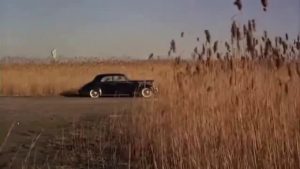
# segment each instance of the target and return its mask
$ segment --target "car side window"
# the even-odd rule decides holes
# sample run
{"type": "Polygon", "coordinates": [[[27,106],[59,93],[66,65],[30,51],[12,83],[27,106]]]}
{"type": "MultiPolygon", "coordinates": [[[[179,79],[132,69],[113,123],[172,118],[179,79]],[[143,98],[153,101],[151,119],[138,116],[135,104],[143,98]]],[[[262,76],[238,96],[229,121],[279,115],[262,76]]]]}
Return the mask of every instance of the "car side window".
{"type": "Polygon", "coordinates": [[[127,81],[127,80],[125,76],[117,75],[119,76],[113,76],[113,81],[121,82],[126,81],[127,81]]]}
{"type": "Polygon", "coordinates": [[[112,80],[112,76],[106,76],[102,78],[101,81],[102,82],[111,82],[112,80]]]}

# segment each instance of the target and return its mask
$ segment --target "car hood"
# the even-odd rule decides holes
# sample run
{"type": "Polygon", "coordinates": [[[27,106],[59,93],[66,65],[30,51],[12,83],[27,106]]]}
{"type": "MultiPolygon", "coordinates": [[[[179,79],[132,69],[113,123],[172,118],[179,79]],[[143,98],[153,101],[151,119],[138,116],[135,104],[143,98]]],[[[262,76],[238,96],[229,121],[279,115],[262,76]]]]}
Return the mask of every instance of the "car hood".
{"type": "Polygon", "coordinates": [[[89,89],[92,85],[93,87],[93,81],[90,82],[82,86],[80,89],[81,90],[89,89]]]}

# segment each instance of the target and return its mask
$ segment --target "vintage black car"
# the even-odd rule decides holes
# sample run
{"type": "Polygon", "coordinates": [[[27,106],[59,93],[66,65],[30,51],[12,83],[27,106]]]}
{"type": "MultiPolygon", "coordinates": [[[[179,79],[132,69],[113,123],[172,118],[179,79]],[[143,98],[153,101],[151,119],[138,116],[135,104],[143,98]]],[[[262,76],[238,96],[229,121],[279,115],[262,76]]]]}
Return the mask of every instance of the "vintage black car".
{"type": "Polygon", "coordinates": [[[156,92],[157,94],[157,89],[153,84],[154,80],[130,80],[123,74],[116,73],[114,74],[100,74],[96,76],[93,80],[85,85],[79,90],[79,94],[82,96],[88,96],[92,98],[98,98],[102,96],[141,96],[147,98],[152,97],[156,92]]]}

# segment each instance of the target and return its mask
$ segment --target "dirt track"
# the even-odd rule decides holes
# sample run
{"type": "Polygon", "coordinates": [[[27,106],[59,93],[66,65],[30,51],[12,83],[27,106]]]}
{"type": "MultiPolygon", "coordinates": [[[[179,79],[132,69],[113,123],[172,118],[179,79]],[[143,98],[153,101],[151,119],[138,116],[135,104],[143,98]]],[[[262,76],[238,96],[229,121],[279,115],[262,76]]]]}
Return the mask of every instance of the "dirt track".
{"type": "Polygon", "coordinates": [[[112,110],[118,110],[125,106],[125,107],[135,102],[137,99],[129,98],[105,98],[95,99],[75,97],[71,98],[65,97],[0,97],[0,115],[11,113],[23,114],[26,113],[39,113],[42,111],[44,115],[45,112],[55,112],[59,111],[61,113],[104,113],[108,111],[111,113],[112,110]]]}
{"type": "Polygon", "coordinates": [[[25,157],[33,138],[41,133],[40,143],[46,143],[46,140],[58,134],[61,127],[69,124],[83,117],[87,117],[92,115],[109,116],[113,117],[129,111],[133,105],[142,100],[141,99],[129,98],[103,98],[97,99],[83,98],[49,97],[0,97],[0,147],[4,141],[11,125],[15,124],[9,137],[3,147],[2,153],[0,149],[0,168],[8,168],[11,159],[16,155],[16,159],[15,164],[19,164],[25,157]]]}

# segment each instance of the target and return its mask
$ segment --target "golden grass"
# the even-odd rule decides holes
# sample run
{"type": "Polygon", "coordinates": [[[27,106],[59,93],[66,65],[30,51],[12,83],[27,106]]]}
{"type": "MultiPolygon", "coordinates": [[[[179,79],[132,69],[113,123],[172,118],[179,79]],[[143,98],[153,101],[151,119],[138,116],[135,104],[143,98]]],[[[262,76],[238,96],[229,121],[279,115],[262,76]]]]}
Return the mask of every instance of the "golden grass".
{"type": "Polygon", "coordinates": [[[64,92],[78,90],[81,86],[90,81],[98,74],[103,73],[124,73],[132,79],[153,79],[165,74],[171,70],[167,63],[165,67],[165,62],[144,62],[140,61],[132,62],[116,62],[108,61],[101,63],[86,63],[44,64],[8,64],[2,65],[2,95],[7,96],[52,96],[59,95],[64,92]]]}
{"type": "Polygon", "coordinates": [[[134,156],[138,164],[138,168],[203,168],[300,168],[300,84],[300,77],[296,74],[295,64],[285,65],[278,69],[267,64],[251,62],[241,63],[233,63],[233,70],[224,63],[214,63],[209,66],[200,65],[200,72],[193,75],[188,71],[183,72],[173,85],[169,85],[169,90],[161,103],[154,102],[131,116],[128,125],[130,138],[128,143],[135,152],[134,156]]]}
{"type": "Polygon", "coordinates": [[[93,128],[89,127],[90,132],[85,132],[80,128],[80,137],[73,136],[68,138],[73,146],[64,150],[66,165],[76,167],[78,163],[105,168],[125,164],[129,168],[162,168],[166,169],[179,168],[189,169],[202,168],[300,168],[300,86],[299,65],[295,62],[283,63],[279,66],[271,61],[243,61],[180,62],[166,61],[105,62],[96,64],[59,64],[41,65],[37,64],[27,65],[3,65],[3,95],[56,95],[71,89],[76,89],[99,73],[114,72],[121,72],[127,74],[134,79],[155,79],[160,87],[160,94],[157,99],[149,100],[144,105],[138,105],[125,117],[109,121],[106,129],[93,128]]]}

